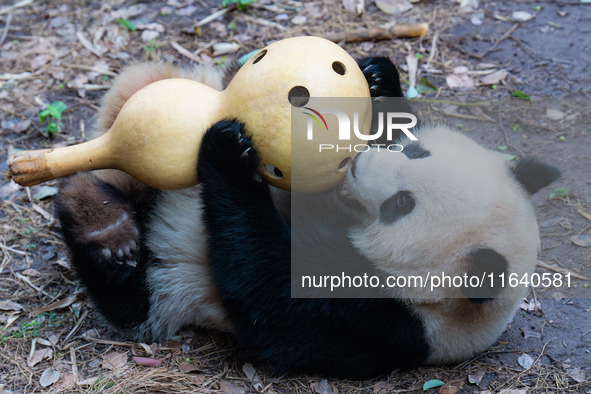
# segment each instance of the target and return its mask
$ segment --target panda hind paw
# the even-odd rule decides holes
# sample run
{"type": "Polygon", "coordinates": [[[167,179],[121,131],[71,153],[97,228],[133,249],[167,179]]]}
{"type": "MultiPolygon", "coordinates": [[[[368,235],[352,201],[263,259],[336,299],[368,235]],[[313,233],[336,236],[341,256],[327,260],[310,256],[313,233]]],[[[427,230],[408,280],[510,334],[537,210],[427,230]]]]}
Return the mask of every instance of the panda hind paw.
{"type": "Polygon", "coordinates": [[[103,268],[123,266],[128,268],[136,266],[138,246],[140,239],[140,234],[130,205],[119,191],[113,187],[99,180],[90,173],[79,173],[66,182],[61,188],[55,202],[56,214],[60,220],[65,241],[71,249],[78,250],[103,268]]]}
{"type": "Polygon", "coordinates": [[[227,121],[223,120],[216,123],[209,128],[203,138],[199,155],[199,173],[202,180],[207,177],[212,167],[224,177],[230,179],[234,182],[247,182],[258,179],[256,172],[260,162],[255,149],[249,137],[245,136],[243,124],[235,120],[227,121]]]}
{"type": "Polygon", "coordinates": [[[371,97],[403,97],[399,81],[399,75],[395,65],[388,59],[384,57],[368,57],[360,61],[359,65],[368,83],[370,90],[371,97]]]}

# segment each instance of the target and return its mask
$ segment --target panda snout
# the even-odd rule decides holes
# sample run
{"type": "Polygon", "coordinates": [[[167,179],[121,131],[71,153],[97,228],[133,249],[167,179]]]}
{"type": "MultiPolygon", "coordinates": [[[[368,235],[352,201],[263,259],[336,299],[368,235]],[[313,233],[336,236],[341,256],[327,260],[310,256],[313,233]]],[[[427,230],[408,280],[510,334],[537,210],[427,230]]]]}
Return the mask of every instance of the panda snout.
{"type": "Polygon", "coordinates": [[[354,178],[356,178],[356,174],[357,166],[359,162],[360,158],[365,152],[361,152],[355,156],[351,165],[350,170],[351,176],[354,178]]]}

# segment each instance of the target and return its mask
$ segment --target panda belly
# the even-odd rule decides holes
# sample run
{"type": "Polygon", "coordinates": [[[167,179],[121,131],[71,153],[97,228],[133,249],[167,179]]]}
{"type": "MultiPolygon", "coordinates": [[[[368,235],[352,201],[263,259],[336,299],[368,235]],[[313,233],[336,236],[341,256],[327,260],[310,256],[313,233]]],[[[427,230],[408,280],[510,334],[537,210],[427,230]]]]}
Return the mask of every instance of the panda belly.
{"type": "Polygon", "coordinates": [[[172,336],[183,326],[192,325],[224,331],[229,331],[231,326],[218,298],[209,270],[207,255],[206,236],[201,217],[200,185],[187,189],[161,192],[150,218],[146,235],[146,245],[158,262],[147,269],[146,281],[150,291],[150,311],[146,325],[153,337],[164,338],[172,336]]]}

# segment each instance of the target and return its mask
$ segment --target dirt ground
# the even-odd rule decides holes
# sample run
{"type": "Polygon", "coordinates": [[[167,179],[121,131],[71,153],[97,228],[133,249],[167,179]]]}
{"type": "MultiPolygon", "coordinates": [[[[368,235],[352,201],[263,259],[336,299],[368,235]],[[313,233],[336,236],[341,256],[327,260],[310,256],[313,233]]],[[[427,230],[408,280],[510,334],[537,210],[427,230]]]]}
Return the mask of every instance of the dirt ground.
{"type": "Polygon", "coordinates": [[[563,177],[534,196],[541,234],[540,271],[572,275],[572,287],[532,291],[506,332],[489,351],[459,365],[396,371],[385,377],[368,381],[328,381],[316,376],[270,376],[263,366],[247,364],[235,354],[230,338],[212,332],[188,329],[164,344],[134,344],[108,335],[72,273],[51,212],[56,180],[26,189],[0,180],[0,392],[257,392],[376,393],[421,392],[426,381],[436,378],[447,384],[427,392],[591,393],[591,115],[588,100],[591,95],[591,5],[577,1],[422,1],[400,14],[386,14],[383,8],[403,1],[365,1],[362,15],[347,11],[342,4],[358,2],[282,1],[260,0],[244,11],[231,10],[209,21],[203,19],[220,10],[221,0],[176,0],[145,2],[56,0],[55,1],[0,1],[0,171],[7,171],[7,159],[15,149],[45,148],[81,142],[91,130],[100,99],[111,80],[127,63],[144,60],[164,60],[180,64],[201,63],[222,65],[274,40],[305,34],[322,36],[395,23],[429,22],[429,34],[420,38],[340,43],[352,56],[388,55],[401,69],[406,89],[409,79],[406,57],[409,53],[419,60],[419,80],[425,76],[435,88],[420,97],[446,123],[458,128],[490,148],[511,156],[533,155],[561,169],[563,177]],[[39,116],[47,104],[60,100],[67,104],[58,132],[50,139],[39,116]],[[148,367],[132,356],[162,361],[159,366],[148,367]],[[137,28],[134,32],[116,20],[129,19],[137,28]],[[530,98],[511,98],[516,90],[530,98]]]}

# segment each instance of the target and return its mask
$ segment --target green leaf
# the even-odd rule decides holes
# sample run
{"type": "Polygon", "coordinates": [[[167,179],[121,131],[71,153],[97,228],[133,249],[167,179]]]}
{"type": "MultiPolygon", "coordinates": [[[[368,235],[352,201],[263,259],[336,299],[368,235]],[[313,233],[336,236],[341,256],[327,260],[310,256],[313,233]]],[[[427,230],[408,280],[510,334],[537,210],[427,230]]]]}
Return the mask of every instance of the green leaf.
{"type": "Polygon", "coordinates": [[[423,94],[426,93],[436,92],[438,89],[432,82],[425,77],[422,77],[418,82],[416,87],[419,93],[423,94]]]}
{"type": "Polygon", "coordinates": [[[51,135],[57,133],[59,128],[59,124],[56,122],[49,122],[46,128],[46,131],[51,135]]]}
{"type": "Polygon", "coordinates": [[[424,383],[423,387],[423,391],[429,390],[429,389],[442,386],[444,385],[444,382],[441,381],[437,379],[431,379],[424,383]]]}
{"type": "Polygon", "coordinates": [[[532,101],[530,95],[522,91],[513,91],[511,94],[512,97],[521,98],[525,99],[529,101],[532,101]]]}
{"type": "Polygon", "coordinates": [[[129,30],[131,31],[135,31],[136,29],[136,27],[134,23],[127,19],[121,18],[120,17],[117,21],[117,22],[125,27],[129,30]]]}
{"type": "Polygon", "coordinates": [[[549,198],[549,199],[553,199],[563,197],[570,195],[570,190],[566,188],[562,187],[557,187],[550,193],[549,198]]]}
{"type": "Polygon", "coordinates": [[[55,102],[47,105],[46,111],[47,110],[49,111],[49,115],[53,117],[58,120],[61,120],[62,114],[68,107],[63,101],[57,101],[55,102]]]}

